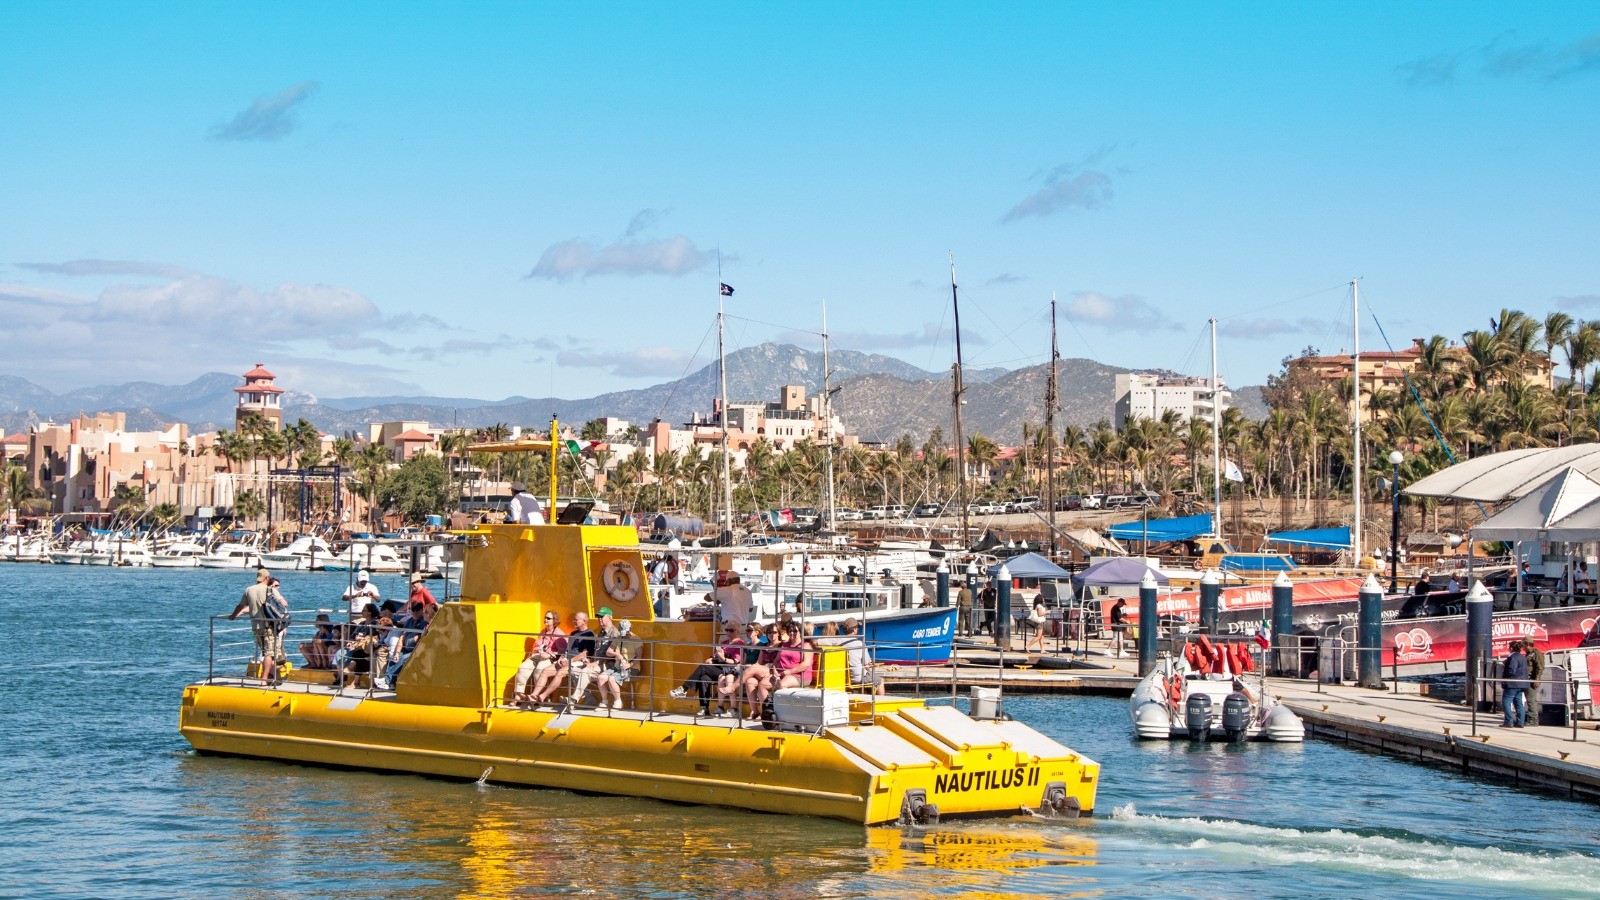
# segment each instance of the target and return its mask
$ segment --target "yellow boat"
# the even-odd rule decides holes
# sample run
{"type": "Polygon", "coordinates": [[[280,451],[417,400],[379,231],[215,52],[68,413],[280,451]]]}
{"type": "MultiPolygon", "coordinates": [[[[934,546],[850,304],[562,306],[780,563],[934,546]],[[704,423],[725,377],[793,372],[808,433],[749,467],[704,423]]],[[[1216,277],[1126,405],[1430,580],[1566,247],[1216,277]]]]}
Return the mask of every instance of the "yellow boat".
{"type": "Polygon", "coordinates": [[[443,604],[390,691],[364,684],[336,685],[330,672],[297,669],[276,686],[255,677],[216,674],[183,690],[179,731],[200,752],[600,793],[833,818],[866,824],[1008,814],[1076,815],[1093,812],[1100,766],[1017,720],[972,718],[953,706],[880,696],[850,686],[845,648],[824,646],[818,652],[816,687],[848,697],[848,721],[824,725],[701,717],[696,698],[674,699],[669,694],[707,654],[713,637],[711,622],[654,620],[635,530],[626,526],[556,525],[485,525],[471,532],[460,601],[443,604]],[[642,644],[625,708],[585,707],[581,698],[555,709],[526,709],[510,702],[512,678],[546,610],[595,614],[602,605],[631,622],[642,644]]]}

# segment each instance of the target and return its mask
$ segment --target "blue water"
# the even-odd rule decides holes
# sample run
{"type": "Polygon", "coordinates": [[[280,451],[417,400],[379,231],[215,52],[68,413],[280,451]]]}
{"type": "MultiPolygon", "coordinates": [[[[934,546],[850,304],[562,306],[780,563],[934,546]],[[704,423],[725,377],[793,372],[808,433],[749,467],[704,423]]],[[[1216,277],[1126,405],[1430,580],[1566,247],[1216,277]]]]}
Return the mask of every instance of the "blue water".
{"type": "MultiPolygon", "coordinates": [[[[0,688],[4,690],[6,764],[0,767],[0,895],[97,897],[278,896],[421,898],[589,894],[610,897],[904,897],[1216,896],[1278,897],[1600,896],[1600,818],[1595,807],[1313,741],[1302,746],[1202,746],[1132,741],[1123,700],[1087,697],[1010,697],[1007,711],[1102,762],[1098,816],[1079,822],[1003,821],[952,825],[917,832],[659,803],[195,756],[175,731],[181,686],[206,674],[207,615],[228,612],[251,576],[240,572],[102,569],[0,564],[0,688]]],[[[288,574],[284,585],[297,611],[332,606],[344,582],[336,575],[288,574]]],[[[385,596],[404,590],[399,578],[382,578],[385,596]]]]}

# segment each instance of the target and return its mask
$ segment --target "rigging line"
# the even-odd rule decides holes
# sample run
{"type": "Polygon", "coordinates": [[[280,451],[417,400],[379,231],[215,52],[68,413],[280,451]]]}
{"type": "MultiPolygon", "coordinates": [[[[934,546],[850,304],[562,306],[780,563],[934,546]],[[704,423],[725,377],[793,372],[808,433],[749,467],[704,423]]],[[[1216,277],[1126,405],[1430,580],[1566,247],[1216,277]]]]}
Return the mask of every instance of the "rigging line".
{"type": "Polygon", "coordinates": [[[1208,326],[1202,326],[1196,331],[1194,339],[1182,360],[1181,364],[1177,371],[1181,374],[1189,375],[1191,365],[1195,362],[1202,341],[1208,334],[1208,326]]]}
{"type": "Polygon", "coordinates": [[[698,361],[699,355],[710,336],[713,326],[708,327],[695,351],[687,361],[683,370],[678,379],[673,382],[673,388],[658,409],[656,418],[661,419],[675,397],[679,389],[682,385],[692,366],[698,361]]]}
{"type": "MultiPolygon", "coordinates": [[[[1028,319],[1024,320],[1008,331],[1002,330],[1002,326],[991,316],[987,312],[983,306],[979,305],[977,309],[1000,333],[1001,338],[1010,343],[1027,358],[1037,359],[1039,354],[1028,355],[1026,351],[1011,337],[1015,332],[1028,324],[1028,319]]],[[[970,298],[972,293],[967,289],[959,289],[961,294],[970,298]]],[[[981,350],[975,355],[979,358],[983,356],[985,351],[981,350]]],[[[999,345],[996,341],[991,347],[999,345]]]]}
{"type": "Polygon", "coordinates": [[[724,313],[725,319],[735,319],[749,323],[764,325],[770,327],[784,329],[793,333],[811,335],[822,337],[822,332],[776,323],[768,322],[748,317],[724,313]]]}
{"type": "MultiPolygon", "coordinates": [[[[1448,444],[1443,437],[1434,420],[1421,399],[1419,393],[1409,377],[1409,373],[1402,371],[1403,376],[1414,401],[1424,416],[1438,443],[1453,466],[1457,461],[1448,444]]],[[[1395,352],[1381,324],[1374,313],[1369,310],[1385,345],[1391,353],[1395,352]]],[[[1481,502],[1474,501],[1483,515],[1487,517],[1488,513],[1481,502]]]]}
{"type": "Polygon", "coordinates": [[[1219,322],[1230,320],[1303,300],[1347,286],[1348,282],[1314,291],[1298,296],[1286,299],[1225,316],[1217,317],[1219,322]]]}

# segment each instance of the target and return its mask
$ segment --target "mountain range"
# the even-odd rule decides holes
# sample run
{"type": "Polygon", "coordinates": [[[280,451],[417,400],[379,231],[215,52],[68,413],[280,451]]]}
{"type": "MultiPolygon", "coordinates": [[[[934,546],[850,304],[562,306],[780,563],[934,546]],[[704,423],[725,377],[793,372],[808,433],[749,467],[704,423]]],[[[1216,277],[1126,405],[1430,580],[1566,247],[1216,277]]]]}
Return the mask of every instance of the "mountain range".
{"type": "MultiPolygon", "coordinates": [[[[499,400],[406,396],[323,398],[289,388],[283,399],[286,420],[305,418],[327,433],[364,432],[368,422],[422,420],[440,427],[482,427],[499,423],[540,427],[553,415],[574,423],[609,415],[642,424],[659,418],[674,423],[688,422],[695,414],[709,415],[718,390],[717,365],[710,364],[676,381],[581,399],[510,397],[499,400]]],[[[0,375],[0,426],[7,434],[46,420],[63,420],[81,412],[122,411],[131,430],[147,430],[182,421],[199,433],[232,426],[239,376],[210,372],[186,384],[170,386],[141,382],[90,387],[57,394],[19,377],[0,375]]],[[[949,373],[927,371],[892,357],[839,350],[830,355],[831,384],[839,388],[834,407],[848,428],[866,440],[891,440],[905,433],[920,441],[937,426],[949,433],[951,407],[949,373]]],[[[1023,422],[1042,424],[1046,364],[1019,369],[967,368],[963,425],[967,434],[981,432],[1004,444],[1020,441],[1023,422]]],[[[765,343],[737,351],[728,357],[728,392],[733,402],[776,400],[783,384],[802,384],[810,394],[822,390],[822,353],[786,344],[765,343]]],[[[1086,426],[1111,417],[1115,374],[1126,371],[1085,359],[1063,359],[1058,368],[1059,424],[1086,426]]],[[[1252,419],[1266,414],[1259,387],[1238,388],[1234,402],[1252,419]]]]}

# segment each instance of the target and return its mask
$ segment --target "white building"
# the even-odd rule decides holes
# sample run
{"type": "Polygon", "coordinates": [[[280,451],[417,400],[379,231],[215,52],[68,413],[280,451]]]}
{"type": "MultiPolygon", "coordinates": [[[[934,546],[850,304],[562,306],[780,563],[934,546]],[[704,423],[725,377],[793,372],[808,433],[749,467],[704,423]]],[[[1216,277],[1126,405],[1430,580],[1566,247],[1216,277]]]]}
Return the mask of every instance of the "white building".
{"type": "MultiPolygon", "coordinates": [[[[1115,381],[1115,426],[1120,429],[1130,418],[1159,419],[1169,410],[1175,411],[1184,423],[1196,418],[1210,421],[1212,414],[1212,393],[1209,379],[1185,377],[1169,372],[1148,371],[1117,374],[1115,381]]],[[[1228,408],[1232,393],[1219,381],[1218,395],[1222,411],[1228,408]]]]}

